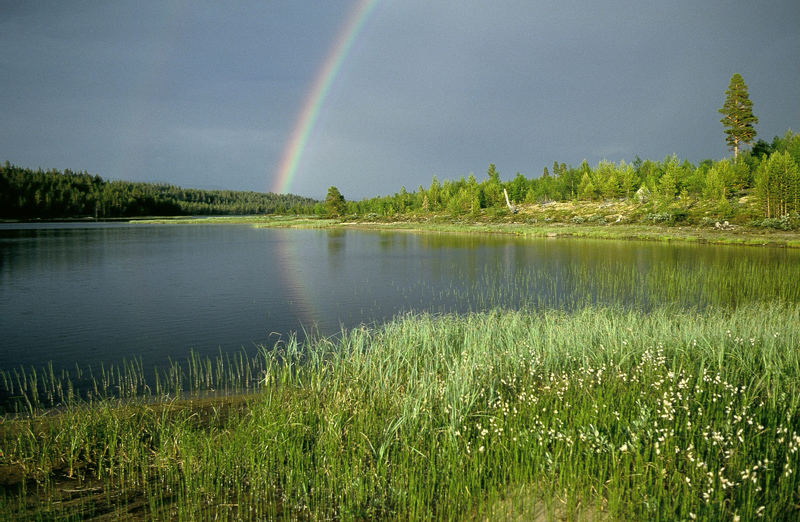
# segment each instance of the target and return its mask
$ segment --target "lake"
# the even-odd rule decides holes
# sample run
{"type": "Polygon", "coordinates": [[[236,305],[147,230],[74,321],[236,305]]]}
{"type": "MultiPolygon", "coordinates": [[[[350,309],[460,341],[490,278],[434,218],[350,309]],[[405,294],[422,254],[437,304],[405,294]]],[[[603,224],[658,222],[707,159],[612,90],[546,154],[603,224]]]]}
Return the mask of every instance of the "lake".
{"type": "Polygon", "coordinates": [[[112,363],[139,358],[146,368],[184,359],[192,352],[206,356],[243,349],[253,354],[260,345],[271,346],[297,332],[301,340],[308,331],[330,336],[344,327],[379,323],[405,311],[466,312],[495,308],[561,308],[567,310],[591,304],[649,309],[665,305],[683,308],[730,307],[761,301],[800,302],[800,252],[791,249],[717,246],[682,243],[564,239],[527,239],[507,236],[469,235],[353,230],[261,229],[246,225],[174,225],[61,223],[57,224],[0,224],[0,370],[51,363],[56,369],[112,363]]]}

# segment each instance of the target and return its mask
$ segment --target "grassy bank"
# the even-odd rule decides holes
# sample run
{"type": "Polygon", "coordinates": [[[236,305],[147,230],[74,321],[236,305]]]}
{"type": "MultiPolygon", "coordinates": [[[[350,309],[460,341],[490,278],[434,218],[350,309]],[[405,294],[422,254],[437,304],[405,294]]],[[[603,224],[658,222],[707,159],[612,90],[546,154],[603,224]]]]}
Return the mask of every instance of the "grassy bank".
{"type": "Polygon", "coordinates": [[[581,224],[500,222],[442,221],[403,221],[381,222],[352,221],[340,223],[342,227],[461,233],[479,233],[508,234],[526,237],[546,237],[550,238],[569,237],[622,240],[669,241],[684,241],[714,244],[728,244],[756,246],[774,246],[800,248],[800,233],[768,230],[739,228],[735,230],[719,230],[707,227],[687,226],[667,226],[632,224],[581,224]]]}
{"type": "MultiPolygon", "coordinates": [[[[405,316],[377,329],[353,329],[337,339],[319,340],[302,349],[290,341],[234,369],[220,361],[195,361],[172,368],[173,379],[158,392],[175,398],[179,388],[219,388],[229,379],[255,384],[258,391],[232,401],[172,399],[153,402],[94,398],[92,403],[70,398],[54,414],[36,410],[6,419],[0,427],[0,464],[5,485],[0,510],[7,517],[53,518],[105,514],[188,519],[231,518],[538,519],[561,517],[654,520],[796,519],[800,502],[800,307],[761,305],[696,313],[661,310],[651,313],[589,308],[573,312],[496,312],[466,316],[405,316]]],[[[38,376],[54,389],[64,381],[38,376]]],[[[138,379],[135,368],[118,382],[138,379]]]]}

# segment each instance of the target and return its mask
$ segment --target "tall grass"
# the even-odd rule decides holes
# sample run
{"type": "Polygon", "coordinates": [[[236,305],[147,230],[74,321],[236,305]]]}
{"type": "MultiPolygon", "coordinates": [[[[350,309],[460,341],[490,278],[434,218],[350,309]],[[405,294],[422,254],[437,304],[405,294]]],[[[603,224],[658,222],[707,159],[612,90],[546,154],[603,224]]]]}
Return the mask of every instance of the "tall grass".
{"type": "MultiPolygon", "coordinates": [[[[231,374],[216,369],[218,362],[201,360],[173,366],[171,398],[184,388],[220,390],[227,375],[235,375],[239,387],[257,386],[257,392],[227,403],[169,400],[155,403],[93,398],[91,403],[72,395],[55,414],[35,408],[30,386],[21,392],[30,410],[0,425],[3,470],[15,470],[23,479],[0,498],[0,512],[7,516],[62,517],[104,513],[112,507],[118,516],[139,509],[142,516],[157,518],[357,518],[418,519],[576,517],[658,520],[689,519],[792,519],[799,516],[800,482],[797,478],[800,456],[800,306],[752,304],[734,310],[710,309],[703,314],[664,308],[649,312],[591,307],[570,312],[498,311],[462,316],[408,315],[376,328],[353,328],[335,339],[319,339],[301,347],[291,342],[266,351],[231,374]]],[[[129,386],[121,370],[119,387],[129,386]]]]}
{"type": "MultiPolygon", "coordinates": [[[[224,396],[254,391],[258,386],[258,381],[266,373],[268,365],[273,363],[273,356],[266,357],[264,351],[253,357],[243,351],[236,353],[221,353],[213,358],[200,356],[192,352],[185,361],[172,363],[164,367],[154,367],[152,375],[146,374],[141,360],[125,361],[118,365],[81,368],[77,364],[74,370],[53,371],[52,363],[43,369],[21,367],[7,371],[0,370],[0,412],[33,414],[43,409],[68,407],[78,403],[91,404],[108,400],[149,402],[169,400],[183,396],[224,396]]],[[[290,339],[290,344],[296,344],[296,339],[290,339]]]]}

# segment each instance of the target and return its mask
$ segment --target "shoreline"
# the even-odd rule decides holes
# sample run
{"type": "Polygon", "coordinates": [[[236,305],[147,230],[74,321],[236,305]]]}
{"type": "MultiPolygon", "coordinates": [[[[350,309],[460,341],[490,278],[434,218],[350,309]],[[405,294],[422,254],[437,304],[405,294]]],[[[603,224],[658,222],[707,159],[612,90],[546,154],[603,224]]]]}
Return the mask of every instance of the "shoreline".
{"type": "Polygon", "coordinates": [[[452,233],[459,234],[496,234],[535,238],[574,238],[655,241],[682,241],[707,244],[777,247],[782,248],[800,248],[800,232],[756,229],[751,227],[740,226],[727,230],[698,226],[665,226],[621,223],[607,224],[528,223],[520,222],[480,221],[459,221],[438,216],[416,220],[399,220],[387,221],[319,218],[313,217],[224,216],[200,218],[137,219],[130,222],[146,224],[250,224],[259,228],[326,228],[389,231],[452,233]]]}
{"type": "MultiPolygon", "coordinates": [[[[652,314],[588,308],[573,313],[496,311],[462,317],[425,314],[403,317],[374,330],[353,329],[336,342],[320,341],[304,351],[265,352],[265,372],[248,367],[260,379],[257,392],[218,399],[173,399],[164,403],[72,402],[55,416],[34,411],[30,417],[9,419],[0,429],[0,471],[6,496],[0,511],[8,518],[58,518],[106,516],[136,519],[230,517],[229,506],[263,520],[364,512],[371,519],[468,519],[475,513],[492,520],[512,511],[517,519],[536,519],[543,509],[565,518],[597,515],[608,520],[667,518],[731,518],[737,513],[765,513],[765,519],[787,519],[796,516],[798,404],[784,397],[797,391],[797,358],[791,349],[797,342],[798,307],[765,304],[730,310],[716,309],[703,316],[664,309],[652,314]],[[704,498],[702,494],[717,485],[723,476],[727,486],[704,498]],[[656,511],[633,499],[654,498],[656,511]],[[756,480],[740,479],[757,468],[756,480]],[[429,464],[442,472],[428,474],[429,464]]],[[[217,366],[199,364],[196,369],[204,372],[217,366]]]]}

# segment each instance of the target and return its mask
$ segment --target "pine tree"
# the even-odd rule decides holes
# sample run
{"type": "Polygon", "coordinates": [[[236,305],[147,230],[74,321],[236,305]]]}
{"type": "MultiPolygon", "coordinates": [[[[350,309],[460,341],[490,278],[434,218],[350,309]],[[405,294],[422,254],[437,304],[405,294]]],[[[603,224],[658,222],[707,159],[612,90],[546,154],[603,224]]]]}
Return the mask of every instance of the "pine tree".
{"type": "Polygon", "coordinates": [[[439,209],[441,196],[441,185],[436,175],[434,175],[427,195],[429,209],[434,211],[439,209]]]}
{"type": "Polygon", "coordinates": [[[719,112],[725,116],[720,120],[725,128],[726,142],[734,150],[734,158],[737,158],[740,144],[747,144],[752,142],[756,134],[753,125],[758,123],[758,119],[752,112],[752,102],[749,98],[748,89],[741,75],[737,73],[732,76],[726,95],[725,103],[719,112]]]}
{"type": "Polygon", "coordinates": [[[703,191],[703,196],[710,201],[721,202],[727,198],[728,189],[727,182],[732,176],[733,169],[729,160],[723,160],[713,164],[706,175],[703,191]]]}
{"type": "Polygon", "coordinates": [[[766,218],[779,218],[798,210],[800,206],[800,170],[787,151],[782,152],[775,152],[761,163],[756,175],[756,190],[763,205],[766,218]]]}
{"type": "Polygon", "coordinates": [[[637,173],[633,165],[627,164],[624,160],[619,164],[618,170],[626,200],[629,199],[638,188],[639,184],[637,173]]]}
{"type": "Polygon", "coordinates": [[[486,206],[489,207],[501,206],[505,205],[502,184],[499,173],[496,168],[495,164],[490,164],[487,173],[488,177],[489,178],[482,183],[486,199],[486,206]]]}
{"type": "Polygon", "coordinates": [[[584,172],[578,189],[578,199],[583,200],[591,200],[595,199],[597,190],[595,185],[589,172],[584,172]]]}
{"type": "Polygon", "coordinates": [[[329,216],[336,217],[343,215],[346,211],[346,204],[345,199],[336,186],[331,186],[328,191],[325,203],[325,207],[329,216]]]}
{"type": "Polygon", "coordinates": [[[664,171],[657,183],[657,191],[662,203],[668,205],[674,202],[676,195],[680,192],[682,177],[682,169],[678,162],[677,156],[673,154],[665,159],[664,164],[664,171]]]}

